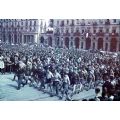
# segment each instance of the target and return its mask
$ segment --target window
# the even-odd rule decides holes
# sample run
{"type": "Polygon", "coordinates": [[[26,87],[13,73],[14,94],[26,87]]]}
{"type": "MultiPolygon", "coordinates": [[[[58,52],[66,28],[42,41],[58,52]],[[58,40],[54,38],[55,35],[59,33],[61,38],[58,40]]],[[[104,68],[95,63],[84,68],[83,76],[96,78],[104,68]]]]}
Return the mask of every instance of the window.
{"type": "Polygon", "coordinates": [[[74,25],[74,20],[72,20],[72,25],[74,25]]]}
{"type": "Polygon", "coordinates": [[[30,21],[30,26],[32,26],[32,21],[30,21]]]}
{"type": "Polygon", "coordinates": [[[52,27],[53,27],[54,23],[54,20],[52,19],[50,19],[49,26],[52,27]]]}
{"type": "Polygon", "coordinates": [[[57,30],[57,33],[59,33],[59,27],[57,30]]]}
{"type": "Polygon", "coordinates": [[[93,39],[95,40],[95,36],[93,39]]]}
{"type": "Polygon", "coordinates": [[[102,29],[98,30],[101,32],[102,32],[102,29]]]}
{"type": "Polygon", "coordinates": [[[106,29],[107,34],[109,31],[109,29],[106,29]]]}
{"type": "Polygon", "coordinates": [[[26,19],[26,26],[28,26],[28,21],[26,19]]]}
{"type": "Polygon", "coordinates": [[[79,19],[77,19],[77,24],[79,24],[79,19]]]}
{"type": "Polygon", "coordinates": [[[71,27],[71,33],[75,32],[74,31],[73,27],[72,29],[71,27]]]}
{"type": "Polygon", "coordinates": [[[116,19],[114,19],[114,23],[116,23],[116,19]]]}
{"type": "Polygon", "coordinates": [[[94,33],[96,33],[96,30],[94,30],[94,33]]]}
{"type": "Polygon", "coordinates": [[[69,31],[69,29],[66,29],[66,33],[70,32],[69,31]]]}
{"type": "Polygon", "coordinates": [[[88,33],[90,32],[89,28],[88,31],[87,29],[88,33]]]}
{"type": "Polygon", "coordinates": [[[83,36],[82,39],[84,39],[83,36]]]}
{"type": "Polygon", "coordinates": [[[84,33],[84,30],[82,30],[82,33],[84,33]]]}
{"type": "Polygon", "coordinates": [[[110,25],[110,20],[108,18],[105,23],[106,25],[110,25]]]}
{"type": "Polygon", "coordinates": [[[21,25],[23,25],[23,21],[22,20],[21,25]]]}
{"type": "Polygon", "coordinates": [[[36,21],[34,21],[34,26],[36,26],[36,21]]]}
{"type": "Polygon", "coordinates": [[[67,20],[67,26],[69,24],[69,20],[67,20]]]}
{"type": "Polygon", "coordinates": [[[116,33],[116,29],[115,29],[111,32],[116,33]]]}
{"type": "Polygon", "coordinates": [[[64,26],[64,21],[65,20],[61,21],[61,26],[64,26]]]}
{"type": "Polygon", "coordinates": [[[64,30],[62,29],[64,28],[61,28],[61,32],[62,34],[64,30]]]}
{"type": "Polygon", "coordinates": [[[59,25],[59,19],[57,22],[57,25],[59,25]]]}
{"type": "Polygon", "coordinates": [[[106,37],[106,40],[108,40],[108,37],[106,37]]]}
{"type": "Polygon", "coordinates": [[[79,32],[79,28],[76,28],[76,32],[79,32]]]}
{"type": "Polygon", "coordinates": [[[83,49],[83,42],[81,42],[81,49],[83,49]]]}

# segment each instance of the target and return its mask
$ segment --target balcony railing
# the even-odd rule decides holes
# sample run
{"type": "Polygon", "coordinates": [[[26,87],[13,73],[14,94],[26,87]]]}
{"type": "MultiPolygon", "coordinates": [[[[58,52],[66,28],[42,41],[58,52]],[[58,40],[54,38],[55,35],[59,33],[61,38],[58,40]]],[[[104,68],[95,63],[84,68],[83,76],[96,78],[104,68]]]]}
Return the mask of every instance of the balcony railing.
{"type": "Polygon", "coordinates": [[[99,32],[98,34],[97,32],[97,36],[104,36],[104,33],[103,32],[99,32]]]}
{"type": "Polygon", "coordinates": [[[110,25],[110,22],[108,21],[104,23],[106,24],[104,25],[110,25]]]}
{"type": "Polygon", "coordinates": [[[80,36],[80,32],[76,32],[75,31],[74,36],[80,36]]]}
{"type": "Polygon", "coordinates": [[[85,23],[82,23],[79,25],[84,26],[85,26],[85,23]]]}

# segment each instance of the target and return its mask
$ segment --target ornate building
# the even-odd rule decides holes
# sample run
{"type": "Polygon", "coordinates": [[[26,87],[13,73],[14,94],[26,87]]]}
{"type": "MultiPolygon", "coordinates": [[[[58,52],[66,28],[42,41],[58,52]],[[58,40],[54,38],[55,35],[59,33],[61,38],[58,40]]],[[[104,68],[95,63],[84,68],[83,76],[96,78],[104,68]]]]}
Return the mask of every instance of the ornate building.
{"type": "Polygon", "coordinates": [[[33,43],[37,43],[39,39],[39,34],[40,28],[39,30],[40,26],[39,28],[40,21],[37,19],[0,19],[0,39],[3,43],[16,44],[24,44],[33,43]]]}
{"type": "Polygon", "coordinates": [[[53,33],[49,31],[49,35],[47,32],[47,43],[49,46],[58,47],[70,48],[83,49],[87,49],[85,50],[91,49],[95,49],[114,52],[116,51],[120,51],[120,20],[116,19],[50,19],[49,24],[50,27],[53,27],[53,33]]]}

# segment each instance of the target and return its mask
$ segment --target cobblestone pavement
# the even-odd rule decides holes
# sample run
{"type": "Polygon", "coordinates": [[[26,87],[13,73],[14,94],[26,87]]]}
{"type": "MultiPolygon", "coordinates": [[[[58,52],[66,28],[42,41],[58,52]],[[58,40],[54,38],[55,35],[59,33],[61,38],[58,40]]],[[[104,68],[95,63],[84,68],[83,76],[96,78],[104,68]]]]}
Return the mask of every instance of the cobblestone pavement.
{"type": "MultiPolygon", "coordinates": [[[[51,98],[49,94],[45,93],[41,92],[43,91],[38,91],[36,88],[30,87],[27,85],[26,86],[21,88],[19,91],[17,89],[16,91],[17,83],[16,81],[12,81],[13,75],[14,74],[6,74],[4,75],[0,75],[0,101],[60,101],[60,99],[56,96],[52,97],[51,98]]],[[[86,91],[80,92],[80,93],[73,96],[72,99],[77,101],[78,100],[82,100],[83,98],[87,98],[86,99],[94,97],[95,93],[94,94],[94,89],[90,89],[92,90],[86,91]]]]}

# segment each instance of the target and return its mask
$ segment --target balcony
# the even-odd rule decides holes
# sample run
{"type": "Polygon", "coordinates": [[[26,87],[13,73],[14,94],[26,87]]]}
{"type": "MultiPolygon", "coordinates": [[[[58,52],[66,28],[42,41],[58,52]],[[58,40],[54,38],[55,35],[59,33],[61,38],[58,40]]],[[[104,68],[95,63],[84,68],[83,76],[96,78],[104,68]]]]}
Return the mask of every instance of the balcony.
{"type": "Polygon", "coordinates": [[[108,18],[105,23],[105,25],[110,25],[110,20],[108,18]]]}
{"type": "Polygon", "coordinates": [[[85,23],[82,23],[79,25],[84,26],[85,26],[85,23]]]}
{"type": "Polygon", "coordinates": [[[104,36],[104,33],[103,32],[99,32],[98,34],[97,32],[97,36],[104,36]]]}
{"type": "Polygon", "coordinates": [[[53,31],[48,31],[45,33],[49,34],[53,34],[53,31]]]}
{"type": "Polygon", "coordinates": [[[120,35],[117,33],[110,33],[109,36],[114,37],[118,37],[120,35]]]}
{"type": "Polygon", "coordinates": [[[76,32],[75,31],[74,36],[80,36],[80,32],[76,32]]]}
{"type": "Polygon", "coordinates": [[[64,36],[70,36],[70,34],[71,33],[68,32],[64,33],[64,36]]]}

